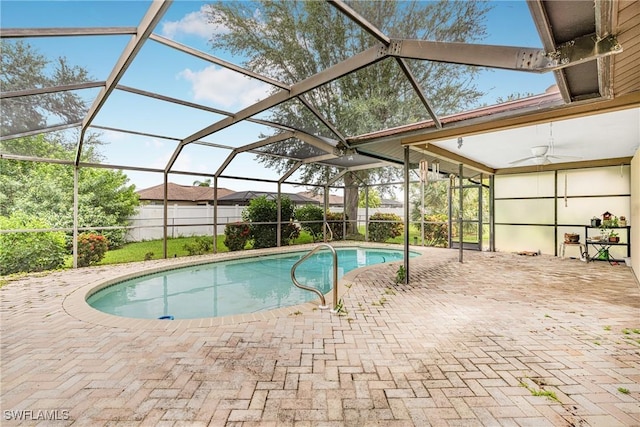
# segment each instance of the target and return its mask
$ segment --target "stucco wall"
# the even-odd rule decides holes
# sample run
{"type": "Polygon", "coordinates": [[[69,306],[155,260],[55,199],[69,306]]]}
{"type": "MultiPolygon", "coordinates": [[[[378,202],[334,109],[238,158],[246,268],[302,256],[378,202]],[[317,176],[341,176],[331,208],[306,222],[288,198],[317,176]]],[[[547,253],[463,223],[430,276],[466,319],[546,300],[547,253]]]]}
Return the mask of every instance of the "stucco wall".
{"type": "MultiPolygon", "coordinates": [[[[564,233],[576,233],[580,235],[580,241],[585,242],[585,225],[589,224],[592,217],[600,217],[606,210],[617,216],[631,217],[631,188],[630,165],[590,168],[552,172],[541,171],[527,174],[495,176],[495,194],[496,250],[512,252],[517,251],[540,251],[545,254],[554,255],[564,238],[564,233]]],[[[611,254],[618,259],[627,258],[627,246],[616,246],[611,249],[611,254]]],[[[618,230],[621,234],[621,242],[627,242],[626,231],[618,230]]],[[[600,231],[596,229],[589,229],[589,236],[598,235],[600,231]]],[[[579,256],[577,250],[566,256],[579,256]]],[[[640,218],[635,218],[635,225],[640,224],[640,218]]]]}

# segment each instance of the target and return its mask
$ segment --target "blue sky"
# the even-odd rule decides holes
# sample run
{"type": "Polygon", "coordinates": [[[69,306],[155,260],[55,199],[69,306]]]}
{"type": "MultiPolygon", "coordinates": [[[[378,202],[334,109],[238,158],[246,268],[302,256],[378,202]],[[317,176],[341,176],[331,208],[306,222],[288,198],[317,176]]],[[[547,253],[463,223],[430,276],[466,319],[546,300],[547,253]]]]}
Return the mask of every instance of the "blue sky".
{"type": "MultiPolygon", "coordinates": [[[[123,78],[120,84],[230,111],[237,111],[266,95],[268,86],[155,42],[147,42],[123,78]]],[[[149,6],[150,1],[59,1],[3,0],[0,4],[0,22],[3,27],[42,27],[137,26],[149,6]]],[[[94,121],[95,125],[110,126],[182,138],[224,117],[219,115],[178,106],[116,90],[94,121]]],[[[71,63],[86,67],[96,80],[105,80],[129,39],[127,35],[27,39],[32,46],[49,57],[66,56],[71,63]]],[[[243,59],[212,51],[207,42],[217,30],[207,23],[202,11],[207,1],[175,1],[164,16],[155,33],[169,38],[237,64],[243,59]]],[[[489,36],[480,43],[533,47],[541,46],[525,0],[497,1],[487,23],[489,36]]],[[[163,168],[174,149],[175,142],[162,139],[128,135],[122,133],[104,132],[106,163],[163,168]]],[[[482,76],[478,82],[480,88],[487,93],[486,103],[494,103],[498,97],[505,97],[512,93],[541,93],[554,83],[552,74],[538,75],[523,72],[491,71],[482,76]]],[[[189,145],[178,159],[175,169],[214,173],[229,152],[189,145]]],[[[272,133],[270,129],[248,123],[234,126],[204,140],[235,147],[257,141],[259,132],[272,133]]],[[[277,175],[257,164],[251,155],[243,155],[229,166],[227,174],[276,179],[277,175]]],[[[276,191],[275,184],[221,180],[220,186],[236,190],[257,189],[276,191]]],[[[126,171],[133,183],[142,188],[161,183],[163,175],[126,171]]],[[[170,175],[170,181],[189,185],[200,176],[170,175]]],[[[91,101],[98,91],[85,91],[86,100],[91,101]]],[[[304,191],[301,187],[287,187],[285,191],[304,191]]]]}

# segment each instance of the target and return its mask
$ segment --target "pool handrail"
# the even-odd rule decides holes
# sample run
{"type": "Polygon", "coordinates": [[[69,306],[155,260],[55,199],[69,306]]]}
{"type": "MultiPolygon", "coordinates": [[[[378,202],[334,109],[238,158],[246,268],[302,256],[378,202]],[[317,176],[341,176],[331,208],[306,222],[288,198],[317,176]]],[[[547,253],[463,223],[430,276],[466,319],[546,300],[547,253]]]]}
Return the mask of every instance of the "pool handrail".
{"type": "Polygon", "coordinates": [[[331,227],[328,222],[325,221],[323,225],[324,225],[324,227],[328,232],[329,236],[327,240],[324,241],[332,241],[334,236],[333,237],[333,232],[331,227]]]}
{"type": "Polygon", "coordinates": [[[291,279],[296,287],[313,292],[317,294],[321,301],[320,309],[327,309],[327,307],[324,295],[318,289],[301,284],[295,277],[295,271],[298,266],[315,253],[325,247],[329,249],[332,253],[333,261],[333,307],[332,312],[336,312],[338,304],[338,262],[336,250],[329,243],[320,243],[294,264],[291,269],[291,279]]]}

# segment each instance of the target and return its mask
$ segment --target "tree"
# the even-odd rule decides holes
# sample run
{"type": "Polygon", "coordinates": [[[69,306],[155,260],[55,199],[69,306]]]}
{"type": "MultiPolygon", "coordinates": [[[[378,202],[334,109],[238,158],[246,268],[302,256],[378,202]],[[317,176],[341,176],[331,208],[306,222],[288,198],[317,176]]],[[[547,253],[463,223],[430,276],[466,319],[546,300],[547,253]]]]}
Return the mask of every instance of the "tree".
{"type": "Polygon", "coordinates": [[[364,190],[359,192],[359,198],[358,207],[363,208],[367,207],[367,201],[369,208],[377,208],[381,206],[381,199],[379,191],[373,188],[369,188],[368,198],[364,190]]]}
{"type": "MultiPolygon", "coordinates": [[[[22,41],[12,42],[1,39],[0,44],[2,55],[2,65],[0,71],[0,80],[3,92],[15,91],[39,87],[52,87],[89,81],[87,70],[81,67],[70,65],[65,57],[60,57],[52,61],[36,51],[31,45],[22,41]]],[[[66,123],[79,122],[86,112],[86,106],[81,97],[71,91],[62,91],[34,96],[25,96],[3,100],[2,112],[0,126],[2,135],[13,134],[41,128],[47,124],[46,116],[54,116],[66,123]]]]}
{"type": "MultiPolygon", "coordinates": [[[[73,224],[73,181],[74,167],[69,165],[0,159],[0,215],[5,216],[20,212],[46,220],[53,228],[71,228],[73,224]]],[[[78,177],[79,197],[78,226],[118,226],[127,225],[128,219],[135,211],[138,205],[138,199],[133,185],[127,185],[129,179],[123,172],[104,169],[80,168],[78,177]]],[[[3,90],[18,90],[37,87],[49,87],[89,80],[84,68],[70,66],[63,57],[51,62],[24,42],[11,43],[2,40],[2,68],[0,77],[3,90]]],[[[45,95],[15,98],[16,102],[6,106],[3,100],[1,126],[3,135],[40,128],[46,125],[48,117],[55,116],[67,121],[78,121],[84,114],[86,107],[82,99],[71,92],[59,92],[45,95]]],[[[48,159],[74,161],[78,137],[56,132],[0,141],[0,152],[48,159]]],[[[81,160],[89,162],[100,162],[101,158],[98,148],[101,143],[97,133],[86,134],[81,160]]],[[[100,232],[108,237],[111,248],[124,244],[125,230],[110,230],[100,232]]]]}
{"type": "MultiPolygon", "coordinates": [[[[250,236],[253,241],[253,248],[265,248],[277,246],[277,234],[278,206],[276,201],[268,199],[266,196],[261,196],[251,200],[249,206],[242,211],[243,221],[250,222],[250,236]]],[[[282,223],[281,228],[281,244],[288,245],[299,236],[299,228],[292,222],[294,218],[294,205],[288,197],[282,197],[280,205],[280,211],[282,223]]]]}
{"type": "Polygon", "coordinates": [[[193,182],[193,186],[208,187],[212,186],[211,185],[211,179],[209,178],[205,179],[203,181],[197,180],[193,182]]]}
{"type": "MultiPolygon", "coordinates": [[[[209,9],[210,21],[227,30],[211,39],[212,46],[246,57],[246,68],[289,84],[303,80],[374,45],[376,41],[346,17],[325,2],[311,1],[276,2],[261,0],[254,2],[234,2],[218,1],[209,9]]],[[[348,75],[305,94],[305,98],[326,118],[338,127],[344,135],[351,136],[426,119],[428,115],[406,79],[395,60],[388,59],[348,75]]],[[[484,18],[490,6],[484,2],[460,2],[376,1],[349,3],[363,16],[384,33],[392,37],[462,42],[480,39],[485,33],[484,18]]],[[[475,89],[474,79],[479,70],[471,67],[423,61],[408,61],[416,79],[427,94],[435,110],[444,114],[475,104],[483,94],[475,89]]],[[[322,136],[334,137],[309,110],[296,101],[283,103],[271,109],[272,120],[322,136]]],[[[350,218],[357,218],[358,183],[398,180],[401,170],[386,168],[376,170],[355,172],[344,176],[346,213],[350,218]]],[[[314,164],[308,164],[301,171],[303,182],[321,184],[336,171],[314,164]]],[[[294,160],[264,155],[258,158],[263,164],[282,173],[293,165],[294,160]]],[[[290,155],[307,148],[302,142],[288,140],[273,146],[270,150],[276,154],[290,155]]]]}

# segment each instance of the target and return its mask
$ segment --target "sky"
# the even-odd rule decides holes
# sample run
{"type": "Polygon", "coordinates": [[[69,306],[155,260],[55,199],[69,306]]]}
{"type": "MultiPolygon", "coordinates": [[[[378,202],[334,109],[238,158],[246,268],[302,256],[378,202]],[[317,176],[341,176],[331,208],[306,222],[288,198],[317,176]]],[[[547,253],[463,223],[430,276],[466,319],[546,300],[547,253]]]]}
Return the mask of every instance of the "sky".
{"type": "MultiPolygon", "coordinates": [[[[133,87],[232,112],[238,111],[267,95],[268,86],[208,62],[180,52],[153,41],[148,41],[120,81],[121,85],[133,87]]],[[[0,4],[0,23],[3,28],[47,27],[137,26],[151,4],[148,0],[60,1],[3,0],[0,4]]],[[[120,128],[181,139],[225,117],[120,91],[115,91],[93,121],[94,125],[120,128]]],[[[65,56],[70,62],[87,68],[95,80],[106,80],[130,36],[94,36],[83,37],[32,38],[27,40],[34,48],[50,58],[65,56]]],[[[184,0],[174,2],[153,32],[238,65],[243,60],[222,52],[212,52],[208,42],[219,30],[208,23],[204,12],[208,2],[184,0]]],[[[176,141],[102,130],[102,140],[109,143],[101,147],[106,164],[163,168],[175,149],[176,141]]],[[[489,36],[480,43],[540,48],[541,44],[524,0],[495,1],[487,23],[489,36]]],[[[505,98],[512,93],[542,93],[555,82],[551,74],[540,75],[521,72],[494,71],[481,75],[477,85],[488,94],[485,101],[491,105],[499,97],[505,98]]],[[[193,176],[171,175],[169,181],[189,185],[204,178],[196,173],[214,173],[229,154],[228,150],[189,145],[179,155],[174,169],[195,171],[193,176]]],[[[240,123],[204,139],[209,142],[235,147],[258,141],[260,133],[271,134],[271,129],[249,123],[240,123]]],[[[277,174],[257,163],[251,154],[241,154],[230,164],[224,174],[276,180],[277,174]]],[[[276,184],[221,179],[219,185],[236,191],[249,190],[276,191],[276,184]]],[[[128,171],[124,171],[139,189],[162,183],[162,174],[128,171]]],[[[92,89],[78,92],[90,105],[98,90],[92,89]]],[[[303,187],[283,186],[283,191],[297,192],[304,191],[303,187]]]]}

